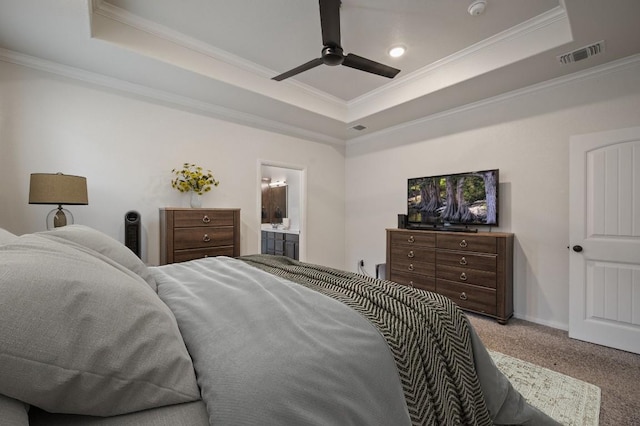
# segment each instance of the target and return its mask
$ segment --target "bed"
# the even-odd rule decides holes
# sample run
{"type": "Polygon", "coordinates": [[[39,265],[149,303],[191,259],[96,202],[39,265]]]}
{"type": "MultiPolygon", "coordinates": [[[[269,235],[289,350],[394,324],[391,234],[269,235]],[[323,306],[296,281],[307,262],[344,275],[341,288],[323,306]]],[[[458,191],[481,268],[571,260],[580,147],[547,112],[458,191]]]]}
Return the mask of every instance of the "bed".
{"type": "Polygon", "coordinates": [[[555,425],[554,421],[527,403],[495,366],[464,314],[447,297],[344,271],[268,255],[209,258],[149,268],[121,243],[97,230],[78,224],[54,230],[18,236],[0,228],[0,411],[4,425],[197,426],[204,425],[476,425],[507,424],[555,425]]]}

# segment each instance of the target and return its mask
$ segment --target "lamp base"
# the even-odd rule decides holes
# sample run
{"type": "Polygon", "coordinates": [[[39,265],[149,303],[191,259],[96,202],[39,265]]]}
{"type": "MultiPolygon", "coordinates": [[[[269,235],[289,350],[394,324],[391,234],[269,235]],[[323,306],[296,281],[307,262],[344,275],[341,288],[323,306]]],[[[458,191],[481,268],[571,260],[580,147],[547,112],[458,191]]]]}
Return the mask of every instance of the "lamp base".
{"type": "Polygon", "coordinates": [[[59,204],[58,207],[50,212],[47,216],[46,225],[47,223],[47,229],[50,230],[60,227],[72,224],[74,223],[74,218],[70,211],[65,209],[59,204]]]}

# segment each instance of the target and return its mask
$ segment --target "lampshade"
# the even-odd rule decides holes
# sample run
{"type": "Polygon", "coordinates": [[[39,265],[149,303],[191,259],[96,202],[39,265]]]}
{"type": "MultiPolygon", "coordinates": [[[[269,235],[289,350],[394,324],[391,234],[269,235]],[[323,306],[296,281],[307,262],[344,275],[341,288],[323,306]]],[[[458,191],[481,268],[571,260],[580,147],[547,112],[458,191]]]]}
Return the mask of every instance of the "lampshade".
{"type": "Polygon", "coordinates": [[[61,173],[54,174],[38,173],[31,174],[29,197],[29,204],[44,204],[87,205],[88,201],[86,181],[85,177],[69,175],[65,175],[61,173]]]}
{"type": "Polygon", "coordinates": [[[81,176],[65,175],[61,173],[54,174],[38,173],[33,173],[30,179],[29,204],[57,204],[58,208],[51,211],[47,217],[47,228],[50,229],[54,227],[64,226],[73,222],[73,217],[70,212],[62,208],[62,205],[88,205],[88,200],[86,178],[81,176]]]}

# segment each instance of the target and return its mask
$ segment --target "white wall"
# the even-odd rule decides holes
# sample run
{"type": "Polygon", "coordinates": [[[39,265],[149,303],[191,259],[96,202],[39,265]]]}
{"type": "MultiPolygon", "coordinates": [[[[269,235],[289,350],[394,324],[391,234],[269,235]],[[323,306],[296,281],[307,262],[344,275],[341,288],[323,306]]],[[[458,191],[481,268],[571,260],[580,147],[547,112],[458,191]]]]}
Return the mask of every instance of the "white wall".
{"type": "Polygon", "coordinates": [[[241,254],[259,253],[260,209],[260,178],[258,165],[260,161],[298,165],[306,169],[307,216],[306,227],[307,260],[340,268],[344,267],[344,151],[334,147],[263,131],[157,104],[147,100],[17,65],[0,62],[0,226],[18,234],[44,230],[46,213],[55,206],[28,205],[29,175],[34,172],[75,174],[87,177],[89,206],[68,206],[78,223],[90,225],[123,242],[124,214],[131,209],[141,213],[143,226],[143,260],[156,265],[159,259],[159,235],[158,208],[165,206],[188,206],[188,196],[170,188],[171,169],[191,161],[212,170],[220,185],[204,196],[203,207],[241,207],[241,254]]]}
{"type": "Polygon", "coordinates": [[[517,95],[420,122],[409,128],[366,140],[351,142],[347,148],[346,173],[346,235],[347,267],[354,270],[359,259],[365,259],[365,269],[373,273],[375,263],[385,263],[385,228],[397,228],[397,214],[406,212],[407,178],[437,174],[496,168],[500,168],[500,227],[493,230],[515,233],[515,316],[564,329],[568,329],[569,287],[569,156],[568,141],[571,135],[640,125],[640,60],[631,64],[612,71],[590,74],[561,84],[547,85],[517,95]]]}
{"type": "Polygon", "coordinates": [[[568,322],[568,143],[570,135],[640,125],[640,67],[636,61],[609,72],[593,73],[581,78],[447,114],[348,145],[346,157],[336,148],[229,123],[21,66],[0,62],[0,226],[18,234],[45,229],[44,217],[53,206],[28,205],[29,173],[59,171],[88,177],[89,206],[69,206],[79,223],[90,225],[122,241],[124,213],[132,209],[141,212],[143,224],[143,258],[151,264],[158,263],[158,207],[188,205],[187,198],[169,187],[170,170],[188,160],[212,169],[222,184],[204,197],[204,207],[238,207],[242,209],[242,254],[259,252],[259,162],[296,165],[306,168],[307,261],[356,271],[356,260],[365,259],[365,269],[373,274],[375,264],[385,262],[385,228],[397,226],[397,214],[405,211],[406,178],[485,168],[500,168],[500,226],[497,230],[515,233],[515,313],[519,317],[566,329],[568,322]]]}

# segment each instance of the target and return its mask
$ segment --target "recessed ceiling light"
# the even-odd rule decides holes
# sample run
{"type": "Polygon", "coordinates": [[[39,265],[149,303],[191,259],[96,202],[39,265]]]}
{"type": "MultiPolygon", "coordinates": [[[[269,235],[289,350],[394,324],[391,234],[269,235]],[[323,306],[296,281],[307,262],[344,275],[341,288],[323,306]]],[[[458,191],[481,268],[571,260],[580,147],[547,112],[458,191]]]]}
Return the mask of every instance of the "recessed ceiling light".
{"type": "Polygon", "coordinates": [[[392,57],[396,58],[402,56],[406,52],[406,48],[403,46],[395,46],[390,49],[389,48],[388,54],[392,57]]]}

